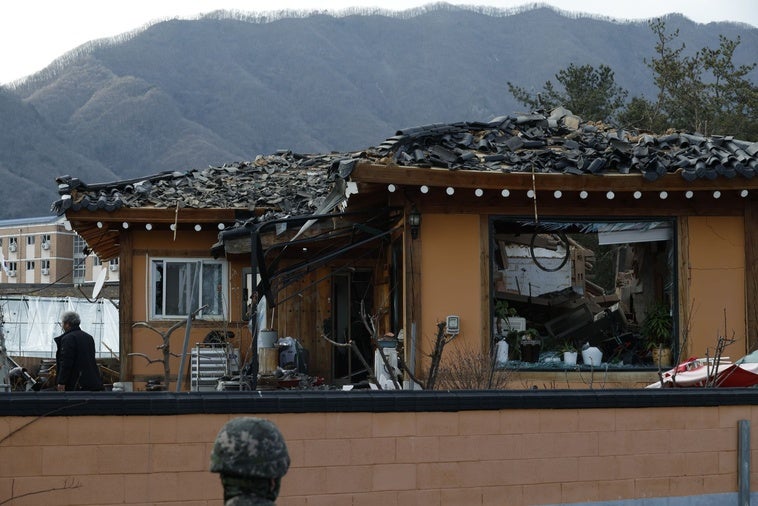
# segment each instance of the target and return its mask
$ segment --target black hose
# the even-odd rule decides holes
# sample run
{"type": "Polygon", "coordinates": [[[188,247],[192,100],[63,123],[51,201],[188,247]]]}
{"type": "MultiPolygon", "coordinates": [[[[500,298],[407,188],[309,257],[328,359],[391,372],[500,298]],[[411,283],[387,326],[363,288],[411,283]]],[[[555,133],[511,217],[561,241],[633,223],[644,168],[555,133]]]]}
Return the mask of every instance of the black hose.
{"type": "Polygon", "coordinates": [[[532,236],[530,243],[530,253],[532,260],[537,267],[542,270],[548,272],[554,272],[559,270],[565,266],[569,259],[570,255],[570,251],[568,239],[566,235],[562,233],[558,234],[565,247],[565,255],[559,266],[552,268],[547,268],[539,262],[535,254],[535,243],[538,233],[535,232],[532,236]]]}

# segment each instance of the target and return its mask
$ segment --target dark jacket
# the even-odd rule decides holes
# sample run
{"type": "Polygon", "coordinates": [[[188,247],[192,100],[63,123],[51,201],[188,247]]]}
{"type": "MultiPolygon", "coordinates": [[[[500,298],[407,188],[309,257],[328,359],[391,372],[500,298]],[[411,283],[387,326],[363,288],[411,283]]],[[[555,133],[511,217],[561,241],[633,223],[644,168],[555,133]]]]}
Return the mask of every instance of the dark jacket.
{"type": "Polygon", "coordinates": [[[57,385],[65,385],[65,391],[83,390],[98,391],[103,389],[102,379],[95,358],[95,346],[93,337],[82,330],[78,326],[53,339],[57,345],[56,359],[57,385]]]}

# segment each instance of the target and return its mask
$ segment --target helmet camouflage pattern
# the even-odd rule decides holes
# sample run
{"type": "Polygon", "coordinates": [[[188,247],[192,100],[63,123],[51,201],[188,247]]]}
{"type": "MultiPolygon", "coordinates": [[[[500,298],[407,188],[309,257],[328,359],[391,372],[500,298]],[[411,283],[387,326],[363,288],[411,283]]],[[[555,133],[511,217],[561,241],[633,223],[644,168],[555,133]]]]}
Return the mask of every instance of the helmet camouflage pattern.
{"type": "Polygon", "coordinates": [[[230,420],[222,427],[216,438],[211,455],[210,471],[233,476],[248,478],[256,477],[269,478],[278,478],[285,475],[290,465],[290,459],[284,439],[277,427],[271,422],[265,419],[250,417],[241,417],[230,420]]]}

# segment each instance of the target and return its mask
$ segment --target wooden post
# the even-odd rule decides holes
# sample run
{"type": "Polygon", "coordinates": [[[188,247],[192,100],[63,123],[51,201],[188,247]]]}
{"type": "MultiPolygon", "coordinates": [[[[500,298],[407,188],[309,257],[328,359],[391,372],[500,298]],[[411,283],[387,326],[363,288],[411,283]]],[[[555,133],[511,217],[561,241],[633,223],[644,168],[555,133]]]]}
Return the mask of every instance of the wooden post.
{"type": "Polygon", "coordinates": [[[758,349],[758,225],[758,202],[751,200],[745,204],[744,226],[745,236],[745,244],[746,320],[746,336],[748,353],[758,349]]]}
{"type": "MultiPolygon", "coordinates": [[[[120,271],[121,275],[119,281],[119,355],[120,359],[119,374],[120,381],[131,381],[133,377],[129,355],[133,350],[132,324],[133,320],[133,260],[132,254],[134,254],[132,233],[127,229],[120,232],[120,251],[127,253],[119,256],[120,271]]],[[[148,302],[147,307],[151,307],[148,302]]],[[[149,273],[149,264],[147,268],[149,273]]]]}

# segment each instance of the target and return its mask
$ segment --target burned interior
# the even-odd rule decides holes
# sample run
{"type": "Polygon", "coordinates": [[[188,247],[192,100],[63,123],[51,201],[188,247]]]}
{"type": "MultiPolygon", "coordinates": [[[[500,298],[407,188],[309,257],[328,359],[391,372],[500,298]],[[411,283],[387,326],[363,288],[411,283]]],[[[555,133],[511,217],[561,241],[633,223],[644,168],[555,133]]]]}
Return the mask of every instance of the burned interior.
{"type": "Polygon", "coordinates": [[[500,217],[491,220],[492,294],[492,342],[494,351],[500,341],[508,343],[507,362],[503,356],[500,364],[509,367],[565,367],[562,352],[596,348],[603,354],[600,363],[583,363],[581,358],[578,366],[642,367],[655,365],[650,350],[659,343],[646,333],[645,318],[656,309],[670,318],[669,347],[676,347],[675,330],[671,313],[676,306],[676,288],[674,221],[669,219],[606,220],[574,219],[539,219],[500,217]]]}

